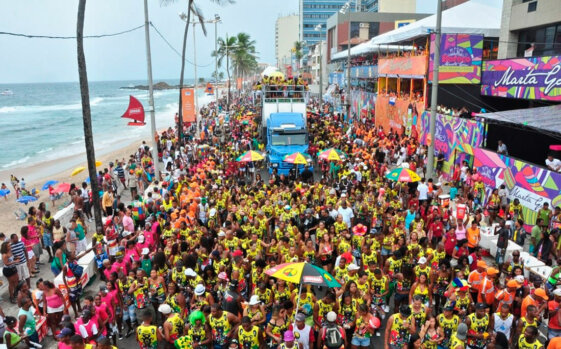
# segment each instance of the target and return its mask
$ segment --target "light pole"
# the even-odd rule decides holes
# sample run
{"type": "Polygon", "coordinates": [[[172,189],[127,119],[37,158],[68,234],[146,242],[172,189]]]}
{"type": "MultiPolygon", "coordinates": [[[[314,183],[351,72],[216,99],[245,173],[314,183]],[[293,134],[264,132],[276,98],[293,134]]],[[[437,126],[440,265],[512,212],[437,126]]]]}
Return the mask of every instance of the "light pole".
{"type": "Polygon", "coordinates": [[[432,88],[431,103],[431,110],[429,124],[429,130],[431,138],[431,141],[429,145],[427,156],[427,178],[432,178],[434,174],[434,153],[435,131],[435,126],[437,115],[437,105],[438,95],[439,77],[440,55],[441,33],[441,28],[442,6],[441,0],[437,0],[437,4],[435,36],[435,48],[433,74],[432,88]]]}
{"type": "Polygon", "coordinates": [[[160,179],[159,166],[158,151],[157,144],[155,136],[156,136],[155,107],[154,103],[153,88],[152,68],[151,59],[151,50],[150,46],[149,21],[147,0],[144,0],[145,28],[146,55],[147,57],[147,70],[149,90],[150,119],[151,130],[152,148],[152,154],[154,161],[154,171],[156,178],[160,179]]]}
{"type": "MultiPolygon", "coordinates": [[[[218,90],[217,86],[218,82],[218,55],[216,54],[215,56],[215,89],[216,107],[218,111],[218,90]]],[[[215,14],[214,25],[215,23],[215,54],[216,52],[217,54],[217,37],[218,39],[217,32],[217,25],[221,20],[220,16],[217,14],[215,14]]]]}
{"type": "Polygon", "coordinates": [[[351,20],[351,4],[348,0],[344,5],[339,11],[342,14],[348,14],[348,39],[347,62],[347,96],[346,100],[347,108],[347,120],[351,121],[350,120],[351,106],[351,57],[350,53],[351,47],[351,29],[352,25],[351,20]]]}
{"type": "Polygon", "coordinates": [[[319,53],[319,87],[320,109],[320,115],[322,115],[323,97],[323,92],[322,94],[323,86],[323,57],[322,53],[323,47],[323,42],[321,36],[322,26],[323,25],[319,24],[315,27],[315,31],[316,31],[320,32],[319,53]]]}

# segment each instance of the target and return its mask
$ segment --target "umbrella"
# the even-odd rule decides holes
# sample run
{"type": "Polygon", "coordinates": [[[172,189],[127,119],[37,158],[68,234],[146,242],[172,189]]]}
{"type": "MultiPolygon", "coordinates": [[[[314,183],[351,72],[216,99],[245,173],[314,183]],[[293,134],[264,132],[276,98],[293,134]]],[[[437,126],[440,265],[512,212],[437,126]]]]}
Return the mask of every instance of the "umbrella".
{"type": "Polygon", "coordinates": [[[80,173],[86,169],[85,167],[81,166],[76,168],[72,171],[71,176],[74,176],[80,173]]]}
{"type": "Polygon", "coordinates": [[[362,224],[359,224],[352,228],[352,230],[353,234],[359,236],[364,236],[367,230],[367,227],[362,224]]]}
{"type": "Polygon", "coordinates": [[[285,162],[295,164],[299,164],[306,165],[308,162],[307,157],[303,154],[299,152],[297,152],[286,156],[285,157],[283,160],[285,162]]]}
{"type": "Polygon", "coordinates": [[[248,162],[259,161],[264,160],[264,157],[259,153],[255,151],[250,151],[246,152],[236,159],[237,162],[248,162]]]}
{"type": "Polygon", "coordinates": [[[2,197],[7,196],[10,192],[10,190],[8,189],[1,189],[0,192],[0,197],[2,197]]]}
{"type": "Polygon", "coordinates": [[[102,165],[102,162],[100,161],[96,161],[95,163],[96,167],[98,167],[102,165]]]}
{"type": "Polygon", "coordinates": [[[472,146],[466,143],[462,143],[464,144],[458,144],[455,149],[460,152],[461,152],[465,153],[469,155],[473,155],[474,154],[474,150],[472,146]]]}
{"type": "Polygon", "coordinates": [[[270,72],[269,77],[271,77],[278,78],[276,77],[283,78],[284,80],[285,75],[281,72],[280,71],[276,71],[271,73],[270,72]]]}
{"type": "Polygon", "coordinates": [[[33,196],[23,196],[19,198],[15,201],[26,204],[30,202],[38,200],[37,199],[37,198],[33,196]]]}
{"type": "Polygon", "coordinates": [[[329,148],[320,152],[318,156],[319,156],[320,159],[324,160],[339,161],[345,158],[345,154],[341,151],[337,149],[333,148],[329,148]]]}
{"type": "Polygon", "coordinates": [[[46,182],[45,183],[42,187],[41,190],[46,190],[50,187],[48,186],[52,186],[58,183],[58,181],[56,180],[50,180],[46,182]]]}
{"type": "Polygon", "coordinates": [[[312,264],[304,262],[297,263],[286,263],[278,265],[265,271],[267,275],[293,283],[300,283],[296,312],[299,308],[300,296],[303,284],[307,284],[319,286],[336,287],[341,287],[341,284],[330,274],[322,268],[312,264]]]}
{"type": "Polygon", "coordinates": [[[416,182],[420,180],[420,179],[419,175],[412,171],[408,169],[404,168],[396,168],[388,173],[385,178],[387,178],[394,181],[403,182],[416,182]]]}
{"type": "Polygon", "coordinates": [[[68,192],[70,188],[70,184],[68,183],[60,183],[55,189],[56,191],[60,193],[64,192],[68,192]]]}

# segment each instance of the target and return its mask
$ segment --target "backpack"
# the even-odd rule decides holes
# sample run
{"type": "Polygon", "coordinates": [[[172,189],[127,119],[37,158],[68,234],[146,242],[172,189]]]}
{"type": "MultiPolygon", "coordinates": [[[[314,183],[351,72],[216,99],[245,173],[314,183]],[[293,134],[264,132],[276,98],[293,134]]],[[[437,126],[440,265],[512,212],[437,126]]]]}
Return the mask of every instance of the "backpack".
{"type": "Polygon", "coordinates": [[[324,345],[328,348],[340,348],[344,345],[344,341],[343,336],[341,333],[341,331],[338,326],[328,326],[330,327],[326,327],[324,334],[324,345]]]}

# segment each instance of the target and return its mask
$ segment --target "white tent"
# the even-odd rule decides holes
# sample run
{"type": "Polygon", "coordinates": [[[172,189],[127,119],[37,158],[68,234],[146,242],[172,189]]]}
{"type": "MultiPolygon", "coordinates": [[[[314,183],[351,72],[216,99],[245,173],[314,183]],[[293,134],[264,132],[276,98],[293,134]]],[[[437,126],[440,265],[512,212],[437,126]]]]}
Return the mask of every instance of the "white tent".
{"type": "Polygon", "coordinates": [[[275,72],[279,71],[280,70],[276,67],[272,66],[267,66],[269,67],[265,68],[261,74],[262,78],[263,76],[267,76],[275,72]]]}
{"type": "MultiPolygon", "coordinates": [[[[413,46],[392,45],[384,44],[373,44],[369,41],[351,48],[351,56],[355,56],[370,52],[384,52],[409,51],[413,50],[413,46]]],[[[343,59],[347,57],[347,50],[346,50],[335,53],[332,57],[331,60],[336,60],[343,59]]]]}
{"type": "MultiPolygon", "coordinates": [[[[442,12],[442,33],[464,34],[480,34],[486,37],[499,37],[500,27],[501,27],[502,5],[503,0],[472,0],[451,8],[442,12]]],[[[351,56],[359,55],[369,52],[385,51],[384,47],[394,47],[393,51],[397,51],[397,47],[404,51],[407,51],[404,46],[390,45],[404,41],[412,40],[419,37],[425,36],[434,31],[436,26],[436,15],[432,15],[410,24],[377,36],[373,38],[369,41],[351,48],[351,56]]],[[[347,49],[333,55],[332,59],[340,59],[347,56],[347,49]]]]}

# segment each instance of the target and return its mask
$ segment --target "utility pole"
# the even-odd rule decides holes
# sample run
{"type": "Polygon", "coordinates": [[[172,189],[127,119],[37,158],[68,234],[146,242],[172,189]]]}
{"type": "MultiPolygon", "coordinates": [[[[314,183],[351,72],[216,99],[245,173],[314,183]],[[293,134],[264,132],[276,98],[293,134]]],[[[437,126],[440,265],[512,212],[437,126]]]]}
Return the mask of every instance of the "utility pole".
{"type": "Polygon", "coordinates": [[[155,178],[160,179],[159,165],[158,152],[158,148],[156,140],[156,131],[157,133],[155,118],[155,108],[153,92],[153,79],[152,75],[151,52],[150,42],[149,25],[149,20],[147,0],[144,0],[145,29],[146,54],[147,58],[147,68],[149,91],[150,120],[151,130],[152,150],[152,154],[154,165],[155,178]]]}
{"type": "Polygon", "coordinates": [[[436,22],[435,35],[435,46],[433,68],[432,92],[431,99],[430,126],[429,130],[430,130],[431,141],[428,149],[427,158],[427,178],[432,178],[434,174],[434,157],[435,127],[437,115],[437,104],[439,81],[440,52],[441,36],[442,5],[441,0],[437,0],[436,22]]]}
{"type": "Polygon", "coordinates": [[[347,105],[346,104],[347,110],[347,120],[350,121],[351,113],[351,57],[350,53],[351,47],[351,31],[352,27],[351,18],[351,2],[347,1],[339,11],[342,14],[348,14],[348,39],[347,62],[347,95],[345,100],[347,105]]]}
{"type": "Polygon", "coordinates": [[[218,82],[218,65],[217,44],[217,37],[218,39],[217,32],[217,25],[220,20],[220,16],[217,14],[215,14],[215,18],[214,22],[215,26],[215,54],[216,52],[215,59],[215,88],[214,86],[215,92],[216,104],[217,111],[218,109],[218,90],[217,86],[218,82]]]}
{"type": "Polygon", "coordinates": [[[194,21],[192,22],[193,28],[192,28],[193,33],[194,53],[194,81],[195,79],[194,88],[194,101],[195,119],[196,135],[199,136],[199,119],[198,114],[199,116],[198,109],[198,86],[197,65],[196,42],[196,24],[199,22],[194,21]]]}
{"type": "Polygon", "coordinates": [[[319,91],[320,111],[320,115],[322,115],[323,98],[322,94],[323,84],[323,63],[322,61],[323,57],[322,53],[323,45],[323,41],[321,36],[322,26],[321,24],[318,24],[315,28],[316,31],[320,32],[319,53],[319,91]]]}

